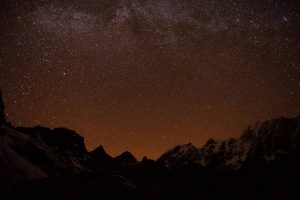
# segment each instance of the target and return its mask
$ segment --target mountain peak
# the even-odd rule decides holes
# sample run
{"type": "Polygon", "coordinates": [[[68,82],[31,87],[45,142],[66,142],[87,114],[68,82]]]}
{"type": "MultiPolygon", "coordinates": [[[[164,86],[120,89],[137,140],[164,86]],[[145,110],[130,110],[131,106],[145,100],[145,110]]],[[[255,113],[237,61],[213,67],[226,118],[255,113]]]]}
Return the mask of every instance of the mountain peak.
{"type": "Polygon", "coordinates": [[[201,155],[200,148],[195,147],[192,143],[186,143],[188,144],[179,145],[168,151],[160,157],[157,161],[170,168],[187,164],[196,162],[196,163],[200,162],[201,158],[201,155]]]}
{"type": "Polygon", "coordinates": [[[7,123],[6,122],[5,113],[5,107],[3,101],[2,95],[2,91],[0,89],[0,125],[3,124],[7,123]]]}
{"type": "Polygon", "coordinates": [[[197,151],[197,147],[196,147],[191,143],[186,143],[188,144],[179,145],[180,148],[176,147],[178,148],[178,153],[183,154],[190,154],[188,153],[197,151]]]}
{"type": "Polygon", "coordinates": [[[95,149],[92,151],[90,152],[93,153],[102,154],[106,154],[106,151],[105,151],[103,146],[101,145],[99,146],[95,149]]]}
{"type": "Polygon", "coordinates": [[[99,159],[112,159],[112,157],[106,153],[106,152],[103,146],[101,145],[97,147],[97,148],[90,152],[90,156],[91,154],[94,158],[99,159]]]}
{"type": "Polygon", "coordinates": [[[136,163],[137,161],[137,160],[129,151],[125,151],[125,152],[115,158],[118,160],[122,163],[127,163],[131,164],[132,163],[136,163]]]}
{"type": "Polygon", "coordinates": [[[196,148],[191,144],[179,145],[168,151],[159,158],[158,161],[159,162],[170,168],[190,164],[198,164],[203,166],[221,169],[237,169],[241,167],[259,163],[260,164],[266,164],[282,159],[288,159],[287,156],[292,154],[299,155],[300,149],[300,117],[290,118],[281,117],[276,119],[272,119],[264,122],[260,122],[246,128],[241,137],[235,138],[229,138],[225,140],[220,140],[210,139],[200,148],[196,148]]]}

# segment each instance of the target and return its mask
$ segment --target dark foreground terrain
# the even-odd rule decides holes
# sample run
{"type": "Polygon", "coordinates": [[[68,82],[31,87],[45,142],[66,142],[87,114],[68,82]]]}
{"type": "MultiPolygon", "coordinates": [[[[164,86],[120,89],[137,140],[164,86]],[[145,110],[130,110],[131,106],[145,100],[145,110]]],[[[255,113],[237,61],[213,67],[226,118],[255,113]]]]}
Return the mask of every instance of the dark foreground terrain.
{"type": "Polygon", "coordinates": [[[239,199],[300,199],[300,116],[293,118],[279,118],[256,124],[247,128],[239,138],[231,138],[221,141],[211,139],[203,146],[199,148],[191,144],[179,145],[165,153],[156,161],[145,158],[138,162],[130,152],[126,152],[116,157],[110,157],[101,146],[90,152],[86,150],[83,138],[75,132],[64,128],[51,129],[42,127],[25,128],[21,127],[15,127],[6,121],[4,113],[4,105],[0,101],[0,199],[87,199],[208,199],[228,199],[232,200],[239,199]]]}
{"type": "Polygon", "coordinates": [[[244,172],[228,172],[216,173],[210,172],[198,166],[186,166],[173,173],[166,175],[162,178],[157,176],[157,181],[149,180],[154,177],[148,177],[143,180],[147,183],[141,183],[138,179],[133,180],[114,174],[108,174],[101,176],[80,176],[64,177],[46,178],[34,181],[21,183],[16,186],[1,193],[1,199],[82,199],[234,199],[252,199],[299,199],[300,192],[299,187],[300,183],[299,178],[295,177],[281,176],[265,169],[254,173],[244,172]]]}

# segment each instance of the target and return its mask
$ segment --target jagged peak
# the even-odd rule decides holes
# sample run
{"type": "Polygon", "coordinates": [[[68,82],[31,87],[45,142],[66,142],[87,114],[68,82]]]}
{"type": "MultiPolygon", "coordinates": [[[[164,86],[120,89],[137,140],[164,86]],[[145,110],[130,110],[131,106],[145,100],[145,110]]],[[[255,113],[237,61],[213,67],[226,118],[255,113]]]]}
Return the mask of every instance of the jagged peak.
{"type": "Polygon", "coordinates": [[[34,137],[40,140],[49,146],[55,148],[59,149],[63,151],[77,152],[87,152],[84,141],[84,139],[81,135],[74,131],[66,128],[55,128],[53,129],[47,128],[40,126],[36,126],[31,128],[25,127],[19,127],[15,128],[16,130],[20,132],[34,137]]]}
{"type": "Polygon", "coordinates": [[[236,169],[245,163],[249,163],[249,160],[262,159],[266,163],[270,160],[283,156],[288,152],[300,152],[299,141],[300,117],[289,118],[284,117],[268,120],[264,122],[259,122],[246,128],[241,137],[222,140],[209,139],[197,152],[197,148],[193,151],[194,148],[192,144],[178,145],[165,153],[157,160],[169,167],[179,165],[183,165],[187,163],[198,163],[204,166],[212,166],[224,168],[236,169]],[[257,158],[257,152],[259,152],[259,156],[257,158]]]}
{"type": "Polygon", "coordinates": [[[137,162],[137,160],[133,155],[131,152],[127,151],[124,152],[120,155],[116,157],[115,158],[120,161],[123,162],[129,163],[133,163],[137,162]]]}
{"type": "Polygon", "coordinates": [[[215,139],[211,138],[209,139],[208,139],[204,146],[206,146],[212,144],[216,144],[217,142],[215,139]]]}
{"type": "Polygon", "coordinates": [[[5,106],[3,101],[2,92],[0,89],[0,124],[5,124],[7,123],[5,115],[5,106]]]}
{"type": "Polygon", "coordinates": [[[105,151],[103,146],[101,145],[98,146],[98,147],[91,151],[92,152],[102,152],[106,153],[106,151],[105,151]]]}
{"type": "Polygon", "coordinates": [[[191,143],[186,143],[188,144],[184,144],[180,146],[181,148],[179,149],[183,152],[190,151],[192,151],[199,149],[191,143]]]}
{"type": "Polygon", "coordinates": [[[107,153],[102,145],[99,146],[90,152],[90,154],[94,156],[95,157],[106,157],[113,158],[108,154],[107,153]]]}
{"type": "Polygon", "coordinates": [[[269,134],[276,134],[281,131],[278,131],[292,123],[299,123],[298,120],[300,120],[300,114],[299,116],[293,117],[287,117],[281,116],[281,117],[268,120],[267,120],[263,122],[258,122],[251,125],[246,128],[243,132],[240,138],[245,141],[247,140],[251,140],[250,141],[257,137],[264,137],[269,134]],[[267,129],[270,131],[265,131],[267,129]]]}
{"type": "Polygon", "coordinates": [[[142,159],[142,163],[149,161],[148,157],[146,156],[145,155],[142,159]]]}
{"type": "Polygon", "coordinates": [[[169,166],[176,165],[177,161],[184,162],[190,162],[191,160],[195,161],[201,159],[199,156],[200,156],[200,148],[198,148],[191,143],[186,143],[188,144],[178,145],[176,146],[165,153],[159,158],[158,159],[157,161],[160,162],[164,163],[169,166]],[[174,160],[174,164],[173,162],[174,160]]]}
{"type": "Polygon", "coordinates": [[[184,151],[189,150],[199,149],[191,143],[189,141],[189,143],[178,145],[173,148],[168,150],[165,154],[176,152],[184,151]]]}

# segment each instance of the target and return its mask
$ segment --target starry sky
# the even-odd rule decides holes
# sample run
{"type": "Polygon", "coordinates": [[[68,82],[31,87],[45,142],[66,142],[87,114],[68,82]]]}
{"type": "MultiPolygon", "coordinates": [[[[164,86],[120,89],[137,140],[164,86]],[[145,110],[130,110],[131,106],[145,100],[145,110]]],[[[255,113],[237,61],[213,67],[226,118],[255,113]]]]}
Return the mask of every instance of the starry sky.
{"type": "Polygon", "coordinates": [[[110,0],[0,0],[0,82],[6,106],[7,119],[17,126],[29,126],[40,125],[50,127],[65,127],[75,130],[85,137],[85,143],[90,150],[102,144],[109,154],[116,156],[127,149],[140,159],[144,155],[155,159],[165,151],[175,145],[190,142],[199,146],[204,144],[211,137],[219,139],[238,136],[246,126],[255,122],[281,116],[294,116],[300,114],[300,0],[110,0]]]}

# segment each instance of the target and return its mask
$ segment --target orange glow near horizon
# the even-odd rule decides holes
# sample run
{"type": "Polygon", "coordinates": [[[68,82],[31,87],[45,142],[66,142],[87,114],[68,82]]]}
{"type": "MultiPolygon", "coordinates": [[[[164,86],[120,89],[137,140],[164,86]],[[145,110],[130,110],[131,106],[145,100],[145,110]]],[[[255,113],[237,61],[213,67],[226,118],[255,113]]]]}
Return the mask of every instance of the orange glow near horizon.
{"type": "Polygon", "coordinates": [[[220,139],[239,136],[247,125],[260,121],[281,116],[294,116],[300,114],[300,62],[299,13],[297,0],[286,3],[276,1],[238,1],[176,1],[166,0],[165,4],[149,1],[108,1],[80,0],[75,2],[57,0],[25,3],[17,0],[4,3],[0,8],[0,84],[7,110],[8,119],[16,126],[29,126],[40,125],[48,127],[65,127],[75,130],[85,138],[87,148],[90,150],[102,144],[110,155],[114,156],[128,150],[140,159],[145,156],[156,159],[168,149],[176,145],[190,142],[198,146],[205,143],[208,138],[220,139]]]}

